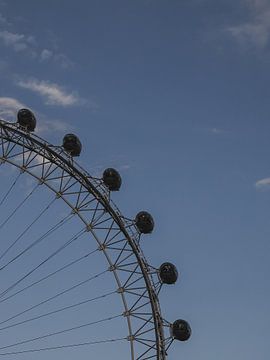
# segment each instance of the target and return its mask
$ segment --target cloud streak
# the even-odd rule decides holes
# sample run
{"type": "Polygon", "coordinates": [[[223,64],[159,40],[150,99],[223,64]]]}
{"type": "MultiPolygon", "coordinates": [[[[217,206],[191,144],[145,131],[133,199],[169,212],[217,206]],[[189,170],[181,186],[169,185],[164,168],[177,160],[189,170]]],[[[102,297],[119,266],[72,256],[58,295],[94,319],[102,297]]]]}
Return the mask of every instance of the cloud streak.
{"type": "Polygon", "coordinates": [[[36,79],[32,78],[27,80],[20,80],[16,82],[16,85],[20,87],[31,91],[41,96],[45,101],[46,105],[57,105],[65,107],[84,104],[85,100],[81,99],[75,92],[68,93],[63,87],[57,84],[42,80],[40,81],[36,79]]]}
{"type": "Polygon", "coordinates": [[[222,129],[218,128],[217,128],[213,127],[215,128],[210,128],[209,131],[213,134],[217,135],[224,134],[226,131],[222,129]]]}
{"type": "MultiPolygon", "coordinates": [[[[38,118],[36,132],[40,135],[51,133],[63,133],[72,131],[73,127],[69,124],[61,120],[56,119],[50,120],[46,119],[46,117],[41,114],[37,113],[36,115],[38,118]]],[[[19,109],[28,107],[20,101],[14,98],[8,97],[0,97],[0,118],[7,121],[15,122],[17,113],[19,109]]]]}
{"type": "Polygon", "coordinates": [[[17,111],[22,108],[25,108],[25,105],[16,99],[15,98],[7,97],[0,97],[0,117],[4,119],[5,120],[11,121],[15,119],[17,111]]]}
{"type": "Polygon", "coordinates": [[[40,41],[37,41],[33,35],[26,35],[22,33],[16,32],[12,32],[6,29],[8,27],[11,25],[0,12],[0,27],[3,27],[0,31],[0,40],[5,46],[18,53],[19,52],[22,54],[27,55],[37,60],[41,63],[47,63],[49,62],[57,64],[63,69],[67,69],[73,67],[74,63],[64,54],[59,51],[46,48],[39,46],[40,41]]]}
{"type": "Polygon", "coordinates": [[[10,25],[6,18],[0,13],[0,25],[3,26],[9,26],[10,25]]]}
{"type": "Polygon", "coordinates": [[[55,132],[63,134],[69,132],[73,131],[73,127],[69,124],[63,121],[55,119],[56,120],[52,120],[42,119],[42,121],[39,121],[37,124],[37,131],[38,135],[42,136],[42,135],[50,133],[55,133],[55,132]]]}
{"type": "Polygon", "coordinates": [[[270,190],[270,178],[264,178],[262,179],[257,181],[255,184],[256,189],[261,190],[270,190]]]}
{"type": "Polygon", "coordinates": [[[266,0],[245,0],[247,6],[249,10],[250,16],[250,20],[246,22],[232,26],[227,26],[226,30],[239,44],[244,45],[251,45],[261,49],[265,48],[268,44],[270,39],[270,2],[266,0]]]}
{"type": "Polygon", "coordinates": [[[32,55],[36,56],[36,52],[32,48],[35,42],[35,40],[33,36],[26,36],[23,34],[14,33],[6,30],[2,30],[4,31],[0,31],[0,40],[8,47],[12,48],[14,51],[19,52],[27,51],[30,55],[32,55]]]}
{"type": "Polygon", "coordinates": [[[12,33],[6,30],[2,31],[0,31],[0,38],[4,43],[7,46],[11,47],[16,51],[23,46],[23,48],[27,47],[27,45],[23,42],[24,36],[25,35],[21,34],[12,33]]]}

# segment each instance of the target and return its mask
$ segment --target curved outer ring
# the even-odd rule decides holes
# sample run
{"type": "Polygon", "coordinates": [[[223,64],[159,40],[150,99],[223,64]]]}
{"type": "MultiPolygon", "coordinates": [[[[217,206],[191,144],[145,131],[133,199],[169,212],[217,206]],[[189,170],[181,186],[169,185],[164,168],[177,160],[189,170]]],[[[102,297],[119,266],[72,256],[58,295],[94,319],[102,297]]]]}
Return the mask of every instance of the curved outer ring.
{"type": "MultiPolygon", "coordinates": [[[[153,320],[155,328],[156,350],[156,360],[166,360],[165,342],[163,330],[163,324],[158,297],[153,281],[149,273],[148,265],[136,239],[139,235],[138,231],[133,227],[133,232],[130,226],[125,226],[125,218],[113,202],[108,199],[108,191],[105,185],[99,186],[101,191],[96,188],[95,184],[95,180],[59,147],[53,146],[41,138],[35,135],[29,133],[20,128],[17,124],[13,124],[0,120],[0,126],[4,131],[5,135],[0,134],[1,138],[25,147],[39,155],[38,149],[46,150],[42,156],[64,170],[72,176],[100,202],[117,224],[124,235],[132,250],[135,255],[145,283],[151,305],[153,320]],[[17,142],[10,137],[8,131],[26,139],[34,146],[28,146],[24,143],[17,142]],[[47,158],[45,154],[49,155],[47,158]]],[[[132,358],[134,358],[133,340],[132,337],[130,319],[128,315],[127,317],[131,346],[132,358]]],[[[122,299],[125,310],[128,311],[127,303],[123,294],[121,294],[122,299]]],[[[118,286],[121,284],[116,272],[113,268],[113,272],[118,286]]],[[[104,253],[110,266],[113,266],[109,257],[104,250],[104,253]]],[[[84,221],[80,214],[76,214],[84,221]]]]}

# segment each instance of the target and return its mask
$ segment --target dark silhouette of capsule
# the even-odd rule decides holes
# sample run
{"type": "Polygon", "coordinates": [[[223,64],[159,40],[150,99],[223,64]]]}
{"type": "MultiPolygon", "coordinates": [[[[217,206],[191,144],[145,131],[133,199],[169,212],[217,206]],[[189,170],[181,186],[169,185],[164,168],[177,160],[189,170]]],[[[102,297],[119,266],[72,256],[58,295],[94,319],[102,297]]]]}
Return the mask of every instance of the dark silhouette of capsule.
{"type": "Polygon", "coordinates": [[[25,108],[21,109],[20,109],[17,114],[17,121],[19,124],[20,125],[25,128],[29,131],[33,132],[35,130],[36,124],[36,119],[34,115],[29,109],[23,109],[25,108]]]}
{"type": "Polygon", "coordinates": [[[162,283],[169,284],[174,284],[177,280],[178,276],[178,272],[176,267],[172,263],[166,262],[162,264],[159,269],[159,275],[162,282],[162,283]]]}
{"type": "Polygon", "coordinates": [[[154,221],[152,217],[149,213],[145,211],[142,211],[137,214],[135,219],[135,223],[137,227],[141,233],[147,234],[152,232],[154,227],[154,221]]]}
{"type": "Polygon", "coordinates": [[[191,334],[191,328],[187,321],[181,319],[177,319],[171,326],[172,334],[174,338],[180,341],[186,341],[190,338],[191,334]]]}
{"type": "Polygon", "coordinates": [[[75,157],[80,155],[82,149],[82,145],[79,139],[76,135],[72,134],[66,134],[63,139],[63,147],[71,156],[75,157]]]}
{"type": "Polygon", "coordinates": [[[120,189],[122,182],[120,174],[114,169],[112,168],[108,168],[103,172],[103,176],[102,178],[105,184],[111,192],[112,191],[117,191],[120,189]]]}

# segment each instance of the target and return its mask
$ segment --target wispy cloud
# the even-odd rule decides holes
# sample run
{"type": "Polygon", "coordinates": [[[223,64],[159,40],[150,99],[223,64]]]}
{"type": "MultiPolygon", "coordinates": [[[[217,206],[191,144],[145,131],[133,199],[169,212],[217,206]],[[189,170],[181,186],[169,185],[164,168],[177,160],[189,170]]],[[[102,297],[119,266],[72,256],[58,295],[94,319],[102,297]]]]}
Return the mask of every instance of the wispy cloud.
{"type": "Polygon", "coordinates": [[[0,26],[9,26],[10,24],[6,18],[0,13],[0,26]]]}
{"type": "Polygon", "coordinates": [[[40,55],[40,60],[43,62],[47,61],[51,59],[53,55],[53,52],[52,51],[47,49],[43,49],[40,55]]]}
{"type": "Polygon", "coordinates": [[[60,68],[67,69],[71,68],[75,65],[74,64],[65,54],[61,53],[54,53],[52,58],[54,62],[60,65],[62,67],[60,68]]]}
{"type": "Polygon", "coordinates": [[[37,55],[35,50],[33,48],[34,43],[35,45],[35,40],[33,36],[26,36],[23,34],[15,33],[5,30],[1,31],[0,32],[0,40],[8,47],[12,48],[14,51],[19,52],[23,52],[27,51],[29,55],[35,56],[37,55]]]}
{"type": "Polygon", "coordinates": [[[4,120],[13,121],[15,120],[17,111],[22,108],[25,108],[25,105],[17,99],[9,97],[0,97],[0,117],[4,119],[4,120]]]}
{"type": "Polygon", "coordinates": [[[222,129],[214,127],[215,128],[211,128],[209,129],[210,133],[217,135],[222,134],[224,134],[226,131],[222,129]]]}
{"type": "Polygon", "coordinates": [[[264,178],[262,179],[257,181],[255,184],[256,189],[261,190],[270,190],[270,178],[264,178]]]}
{"type": "Polygon", "coordinates": [[[57,84],[42,80],[40,81],[36,79],[32,78],[33,79],[21,80],[16,82],[17,86],[22,88],[27,89],[36,93],[44,98],[47,105],[57,105],[65,107],[84,104],[85,100],[81,98],[74,92],[68,92],[64,87],[57,84]]]}
{"type": "Polygon", "coordinates": [[[71,125],[61,120],[53,119],[55,120],[41,119],[42,120],[37,122],[37,127],[36,131],[39,135],[43,135],[51,133],[55,133],[55,132],[64,134],[65,133],[73,131],[74,129],[71,125]]]}
{"type": "Polygon", "coordinates": [[[39,38],[38,40],[31,34],[27,35],[23,33],[6,30],[12,25],[13,29],[15,26],[7,21],[7,20],[0,12],[0,27],[2,28],[0,31],[0,41],[7,47],[11,49],[16,52],[19,52],[34,59],[35,59],[41,63],[46,63],[50,62],[56,64],[62,68],[67,69],[73,67],[74,63],[68,58],[68,56],[61,52],[61,50],[57,48],[52,49],[50,48],[42,47],[42,43],[39,38]]]}
{"type": "Polygon", "coordinates": [[[268,45],[270,38],[270,2],[267,0],[245,0],[246,5],[248,8],[250,15],[250,20],[239,24],[227,27],[226,30],[234,39],[242,45],[250,45],[255,46],[258,48],[264,48],[268,45]]]}
{"type": "MultiPolygon", "coordinates": [[[[37,124],[36,133],[41,135],[58,132],[56,133],[62,133],[69,132],[73,130],[72,126],[66,122],[58,119],[48,119],[43,115],[33,110],[37,118],[37,124]]],[[[0,97],[0,118],[7,121],[15,122],[17,113],[19,109],[27,107],[24,103],[14,98],[8,97],[0,97]]]]}
{"type": "Polygon", "coordinates": [[[47,49],[43,49],[40,54],[40,62],[45,63],[52,61],[53,62],[60,65],[63,69],[67,69],[70,68],[74,66],[74,64],[65,54],[56,52],[53,50],[47,49]]]}

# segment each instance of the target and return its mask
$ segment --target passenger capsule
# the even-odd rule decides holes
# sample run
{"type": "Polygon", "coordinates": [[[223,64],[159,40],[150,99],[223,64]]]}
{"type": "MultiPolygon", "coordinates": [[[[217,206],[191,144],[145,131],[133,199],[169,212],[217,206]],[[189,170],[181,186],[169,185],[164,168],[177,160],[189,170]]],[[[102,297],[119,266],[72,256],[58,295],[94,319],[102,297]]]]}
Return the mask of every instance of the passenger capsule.
{"type": "Polygon", "coordinates": [[[171,325],[172,335],[174,338],[180,341],[186,341],[190,338],[191,334],[191,328],[187,321],[180,319],[178,319],[171,325]]]}
{"type": "Polygon", "coordinates": [[[162,264],[159,269],[159,275],[162,282],[162,283],[169,284],[174,284],[177,280],[178,276],[178,272],[176,267],[172,263],[166,262],[162,264]]]}
{"type": "Polygon", "coordinates": [[[135,219],[135,223],[137,227],[141,233],[147,234],[152,232],[154,227],[154,221],[152,217],[149,213],[145,211],[142,211],[137,214],[135,219]]]}
{"type": "Polygon", "coordinates": [[[17,121],[21,126],[26,128],[27,130],[32,132],[35,130],[36,124],[36,119],[33,113],[28,109],[20,109],[17,114],[17,121]]]}
{"type": "Polygon", "coordinates": [[[108,168],[103,172],[103,176],[102,178],[105,184],[111,192],[112,191],[117,191],[120,189],[122,181],[121,178],[120,174],[114,169],[112,168],[108,168]]]}
{"type": "Polygon", "coordinates": [[[66,134],[63,139],[63,147],[71,156],[75,157],[80,155],[82,148],[81,142],[77,136],[73,134],[66,134]]]}

